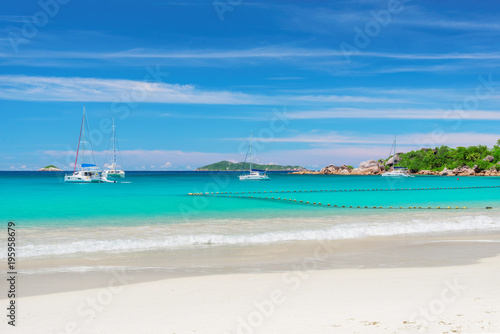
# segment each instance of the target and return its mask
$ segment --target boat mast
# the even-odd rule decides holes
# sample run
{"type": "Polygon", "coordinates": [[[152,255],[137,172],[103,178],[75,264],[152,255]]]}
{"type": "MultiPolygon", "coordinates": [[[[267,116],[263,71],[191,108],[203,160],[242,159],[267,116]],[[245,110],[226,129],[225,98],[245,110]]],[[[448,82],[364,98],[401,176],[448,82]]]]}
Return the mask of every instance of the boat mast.
{"type": "Polygon", "coordinates": [[[252,170],[252,153],[253,155],[252,146],[252,138],[253,134],[251,131],[250,146],[250,162],[249,160],[250,164],[250,173],[252,170]]]}
{"type": "Polygon", "coordinates": [[[395,135],[394,145],[394,149],[393,164],[393,170],[395,170],[396,164],[396,141],[397,137],[395,135]]]}
{"type": "Polygon", "coordinates": [[[79,149],[80,144],[81,140],[82,132],[84,124],[85,111],[85,107],[84,106],[84,110],[82,118],[81,128],[80,130],[79,139],[77,147],[77,151],[74,166],[74,172],[75,174],[78,159],[79,149]]]}
{"type": "MultiPolygon", "coordinates": [[[[83,124],[82,139],[82,158],[81,163],[83,164],[85,161],[84,157],[85,151],[85,147],[84,149],[85,143],[85,124],[83,124]]],[[[85,120],[86,111],[84,105],[83,112],[83,120],[85,120]]]]}
{"type": "Polygon", "coordinates": [[[116,169],[116,149],[115,142],[116,138],[115,135],[115,131],[114,116],[113,118],[112,134],[113,148],[113,163],[112,168],[114,173],[116,169]]]}

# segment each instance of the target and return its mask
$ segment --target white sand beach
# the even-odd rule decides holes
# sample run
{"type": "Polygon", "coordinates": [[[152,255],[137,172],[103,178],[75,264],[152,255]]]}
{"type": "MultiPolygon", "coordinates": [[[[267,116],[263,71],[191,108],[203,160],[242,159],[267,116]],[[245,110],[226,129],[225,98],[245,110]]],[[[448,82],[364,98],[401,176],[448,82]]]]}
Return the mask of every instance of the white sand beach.
{"type": "MultiPolygon", "coordinates": [[[[324,259],[331,256],[334,261],[357,252],[340,253],[318,243],[313,251],[296,257],[287,270],[221,274],[173,278],[135,283],[138,272],[115,270],[101,273],[101,287],[43,294],[22,297],[17,300],[18,307],[17,332],[29,333],[282,333],[500,333],[500,257],[498,253],[498,236],[479,236],[420,239],[418,243],[400,240],[397,247],[378,251],[362,245],[363,241],[346,241],[339,249],[355,244],[359,257],[371,253],[371,257],[354,261],[352,266],[326,270],[322,264],[324,259]],[[428,256],[429,252],[439,254],[433,259],[428,256]]],[[[13,333],[12,328],[2,321],[2,333],[13,333]]],[[[59,276],[51,276],[36,276],[40,280],[49,280],[59,276]]],[[[25,282],[21,277],[18,290],[22,293],[25,282]]],[[[7,300],[1,300],[2,308],[7,300]]]]}

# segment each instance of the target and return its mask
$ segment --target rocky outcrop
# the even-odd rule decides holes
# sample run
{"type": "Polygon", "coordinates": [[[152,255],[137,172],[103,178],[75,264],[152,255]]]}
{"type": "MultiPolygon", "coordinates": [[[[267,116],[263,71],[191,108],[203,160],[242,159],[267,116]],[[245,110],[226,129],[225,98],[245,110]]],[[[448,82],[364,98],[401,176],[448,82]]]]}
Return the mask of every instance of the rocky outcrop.
{"type": "Polygon", "coordinates": [[[297,171],[289,173],[290,174],[297,174],[301,175],[308,174],[323,174],[317,171],[314,171],[306,170],[304,171],[297,171]]]}
{"type": "Polygon", "coordinates": [[[391,166],[395,163],[398,163],[401,159],[399,154],[395,154],[393,157],[389,158],[385,164],[386,165],[391,166]]]}
{"type": "Polygon", "coordinates": [[[373,167],[381,167],[382,165],[381,163],[376,160],[371,159],[373,160],[368,160],[360,163],[359,167],[357,168],[364,169],[370,168],[373,167]]]}
{"type": "Polygon", "coordinates": [[[439,175],[444,175],[442,176],[450,175],[452,171],[451,171],[447,168],[446,167],[443,169],[444,170],[440,172],[439,175]]]}
{"type": "Polygon", "coordinates": [[[332,164],[329,164],[331,165],[325,167],[321,169],[319,173],[322,174],[336,174],[340,167],[338,167],[332,164]]]}
{"type": "Polygon", "coordinates": [[[483,160],[484,161],[493,162],[494,158],[495,157],[488,155],[490,156],[486,156],[483,160]]]}
{"type": "MultiPolygon", "coordinates": [[[[378,175],[384,173],[385,166],[390,166],[394,161],[390,159],[384,164],[382,160],[368,160],[360,163],[359,167],[355,168],[345,165],[337,166],[332,164],[323,168],[318,172],[303,173],[306,174],[318,174],[349,175],[378,175]]],[[[417,173],[419,175],[430,175],[453,176],[500,176],[500,160],[495,166],[490,168],[487,170],[482,170],[478,165],[474,165],[472,168],[466,165],[455,168],[452,170],[445,167],[442,171],[422,170],[417,173]]],[[[398,154],[396,154],[396,161],[398,161],[398,154]]],[[[484,158],[489,160],[491,156],[484,158]]],[[[301,173],[293,173],[296,174],[303,174],[301,173]]]]}
{"type": "MultiPolygon", "coordinates": [[[[464,176],[474,175],[476,173],[474,169],[472,169],[468,166],[463,166],[453,169],[452,173],[453,175],[464,176]]],[[[477,169],[477,166],[473,166],[476,167],[477,169]]]]}
{"type": "Polygon", "coordinates": [[[347,175],[373,175],[380,174],[383,170],[383,165],[379,162],[375,160],[369,160],[361,163],[358,168],[353,168],[347,165],[336,166],[332,164],[321,169],[319,174],[324,174],[347,175]]]}
{"type": "Polygon", "coordinates": [[[375,175],[380,174],[382,173],[384,169],[384,165],[378,161],[374,160],[368,160],[361,163],[360,163],[359,167],[353,170],[353,174],[364,175],[375,175]]]}
{"type": "Polygon", "coordinates": [[[320,174],[350,174],[353,168],[347,165],[336,166],[332,164],[328,166],[321,169],[319,173],[320,174]]]}

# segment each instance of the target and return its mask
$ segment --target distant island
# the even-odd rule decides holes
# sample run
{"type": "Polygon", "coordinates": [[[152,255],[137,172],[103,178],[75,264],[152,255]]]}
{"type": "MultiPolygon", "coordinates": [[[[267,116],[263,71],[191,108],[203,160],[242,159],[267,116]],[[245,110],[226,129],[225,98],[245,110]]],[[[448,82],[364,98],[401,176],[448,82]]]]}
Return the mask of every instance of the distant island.
{"type": "MultiPolygon", "coordinates": [[[[241,171],[244,166],[244,170],[249,168],[249,163],[245,163],[241,162],[234,163],[229,161],[221,161],[216,163],[210,164],[196,169],[196,171],[241,171]]],[[[300,166],[293,166],[287,165],[285,166],[273,164],[252,164],[252,169],[260,170],[277,171],[303,172],[309,171],[305,168],[300,166]]]]}
{"type": "Polygon", "coordinates": [[[412,173],[420,175],[481,176],[500,176],[500,140],[491,149],[483,145],[464,147],[451,148],[447,146],[442,146],[434,148],[422,148],[422,149],[405,153],[396,153],[395,155],[385,159],[371,160],[364,161],[356,168],[346,165],[336,166],[332,164],[323,168],[319,172],[299,171],[293,174],[325,174],[348,175],[378,175],[388,170],[395,164],[399,167],[406,167],[412,173]]]}
{"type": "Polygon", "coordinates": [[[37,170],[39,171],[63,171],[57,167],[53,165],[49,165],[40,169],[37,170]]]}

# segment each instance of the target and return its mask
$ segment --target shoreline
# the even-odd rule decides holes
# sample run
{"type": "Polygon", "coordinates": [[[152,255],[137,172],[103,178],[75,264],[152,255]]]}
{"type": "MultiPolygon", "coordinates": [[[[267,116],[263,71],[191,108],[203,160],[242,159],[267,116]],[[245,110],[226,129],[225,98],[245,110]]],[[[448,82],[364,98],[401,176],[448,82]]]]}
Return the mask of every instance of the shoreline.
{"type": "Polygon", "coordinates": [[[142,269],[126,271],[127,257],[107,263],[101,259],[94,260],[113,269],[98,273],[76,272],[72,274],[21,275],[18,325],[24,333],[63,332],[68,324],[87,333],[130,333],[162,331],[166,328],[173,333],[307,333],[358,332],[390,333],[449,332],[495,332],[500,330],[500,283],[498,279],[500,272],[500,234],[469,233],[449,236],[372,238],[367,240],[346,240],[325,246],[318,242],[253,248],[243,247],[238,252],[213,254],[200,252],[179,258],[177,253],[165,259],[165,254],[149,255],[137,260],[136,265],[142,264],[142,269]],[[167,263],[181,263],[190,259],[193,270],[196,263],[218,269],[209,274],[169,277],[161,274],[154,276],[155,260],[167,263]],[[50,282],[60,288],[44,294],[30,294],[28,288],[39,291],[47,288],[44,283],[50,282]],[[231,270],[231,260],[242,263],[242,271],[231,270]],[[260,267],[268,265],[266,270],[250,271],[252,261],[260,267]],[[103,283],[97,286],[84,286],[89,281],[103,283]],[[209,263],[215,254],[222,262],[209,263]],[[267,264],[262,264],[264,253],[270,257],[267,264]],[[74,289],[59,289],[72,283],[74,289]]]}
{"type": "MultiPolygon", "coordinates": [[[[361,173],[322,173],[319,171],[302,171],[285,170],[281,171],[266,171],[271,174],[296,175],[327,175],[350,176],[381,176],[380,173],[371,174],[361,173]]],[[[224,173],[231,174],[240,173],[241,171],[213,171],[181,170],[124,170],[128,173],[165,173],[169,174],[174,173],[198,173],[202,174],[207,173],[224,173]]],[[[487,174],[482,173],[470,174],[451,174],[443,175],[438,172],[434,172],[429,174],[424,174],[420,171],[416,173],[410,173],[410,175],[417,176],[434,176],[453,177],[460,176],[458,177],[480,176],[482,177],[489,176],[493,177],[500,176],[500,172],[487,174]]],[[[0,170],[0,173],[20,173],[43,172],[66,173],[72,173],[72,170],[24,170],[20,171],[6,170],[0,170]]]]}
{"type": "MultiPolygon", "coordinates": [[[[319,175],[342,176],[376,176],[380,177],[382,175],[379,173],[370,174],[360,173],[322,173],[318,171],[311,171],[307,172],[291,172],[286,175],[319,175]]],[[[410,173],[410,175],[415,176],[420,176],[431,177],[435,176],[442,177],[481,177],[495,177],[500,176],[500,172],[493,174],[494,173],[488,174],[483,174],[481,173],[469,175],[471,174],[464,175],[456,174],[451,174],[443,175],[438,172],[430,174],[421,174],[420,171],[416,173],[410,173]]]]}
{"type": "Polygon", "coordinates": [[[139,283],[184,277],[242,274],[252,273],[259,274],[287,271],[312,259],[315,270],[370,269],[444,267],[475,264],[482,259],[500,255],[500,231],[462,231],[425,235],[409,235],[375,236],[358,239],[351,239],[279,242],[270,244],[248,245],[218,245],[179,249],[169,249],[120,253],[92,253],[84,255],[54,256],[19,259],[19,271],[25,285],[22,296],[33,296],[103,287],[111,272],[117,271],[126,272],[133,278],[130,283],[139,283]],[[315,261],[316,254],[322,254],[322,261],[315,261]]]}

